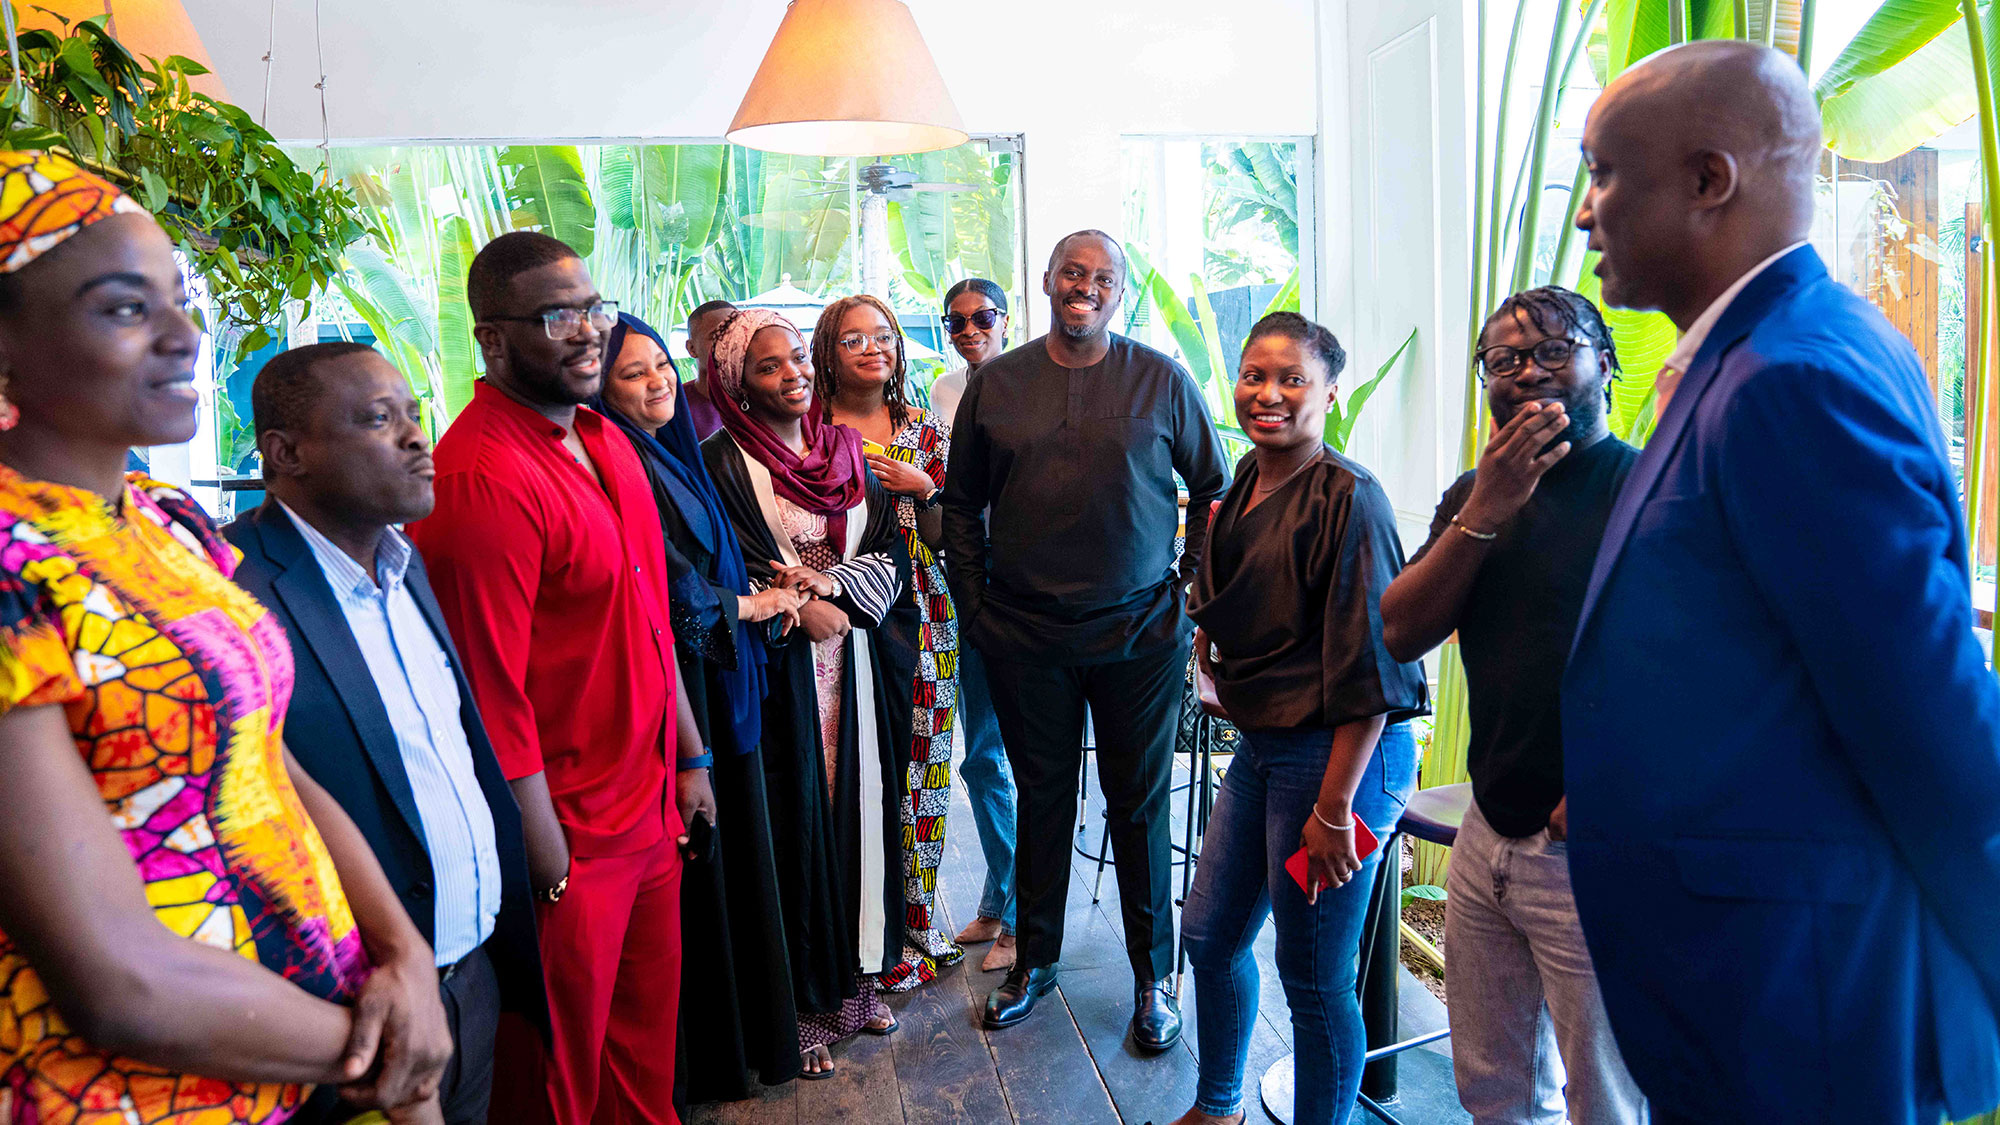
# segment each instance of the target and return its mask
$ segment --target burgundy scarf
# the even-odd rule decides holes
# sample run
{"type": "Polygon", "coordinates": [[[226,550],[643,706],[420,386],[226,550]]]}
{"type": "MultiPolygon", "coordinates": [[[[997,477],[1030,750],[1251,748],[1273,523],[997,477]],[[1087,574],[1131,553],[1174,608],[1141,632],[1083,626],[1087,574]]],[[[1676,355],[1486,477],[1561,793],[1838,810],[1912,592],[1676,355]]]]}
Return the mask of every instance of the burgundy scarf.
{"type": "Polygon", "coordinates": [[[823,421],[816,404],[802,420],[803,453],[795,452],[764,423],[746,410],[743,386],[747,353],[752,339],[762,329],[775,326],[798,332],[781,314],[753,308],[736,314],[722,324],[714,339],[710,371],[720,395],[710,395],[724,427],[746,453],[770,470],[774,492],[804,510],[827,517],[830,543],[837,557],[846,555],[846,514],[865,499],[865,467],[861,435],[850,427],[823,421]]]}

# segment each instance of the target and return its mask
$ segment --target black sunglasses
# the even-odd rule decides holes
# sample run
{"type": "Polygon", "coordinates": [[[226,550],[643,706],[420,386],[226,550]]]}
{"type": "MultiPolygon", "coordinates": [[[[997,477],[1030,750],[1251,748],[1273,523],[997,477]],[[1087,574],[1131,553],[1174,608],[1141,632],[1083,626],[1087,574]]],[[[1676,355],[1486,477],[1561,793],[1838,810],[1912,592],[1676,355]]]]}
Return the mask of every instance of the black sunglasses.
{"type": "Polygon", "coordinates": [[[983,331],[990,330],[1005,313],[996,307],[989,306],[981,309],[968,316],[955,313],[946,314],[941,318],[948,334],[955,335],[963,331],[968,323],[983,331]]]}

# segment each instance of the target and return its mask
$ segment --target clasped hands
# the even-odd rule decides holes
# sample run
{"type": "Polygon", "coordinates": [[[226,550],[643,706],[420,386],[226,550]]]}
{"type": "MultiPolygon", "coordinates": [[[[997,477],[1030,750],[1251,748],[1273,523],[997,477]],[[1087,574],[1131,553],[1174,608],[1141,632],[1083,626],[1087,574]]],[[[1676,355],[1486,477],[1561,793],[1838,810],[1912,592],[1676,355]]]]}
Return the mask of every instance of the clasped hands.
{"type": "Polygon", "coordinates": [[[438,978],[430,949],[420,945],[384,960],[369,974],[354,1005],[352,1025],[339,1070],[346,1080],[340,1088],[343,1099],[362,1108],[379,1108],[396,1125],[441,1125],[443,1118],[437,1097],[444,1070],[454,1051],[451,1034],[439,996],[438,978]]]}
{"type": "Polygon", "coordinates": [[[774,560],[770,563],[775,572],[771,582],[771,589],[794,591],[806,598],[797,610],[797,618],[812,641],[819,642],[847,635],[851,630],[851,621],[846,612],[825,599],[832,597],[835,591],[833,579],[828,575],[808,566],[783,564],[774,560]]]}

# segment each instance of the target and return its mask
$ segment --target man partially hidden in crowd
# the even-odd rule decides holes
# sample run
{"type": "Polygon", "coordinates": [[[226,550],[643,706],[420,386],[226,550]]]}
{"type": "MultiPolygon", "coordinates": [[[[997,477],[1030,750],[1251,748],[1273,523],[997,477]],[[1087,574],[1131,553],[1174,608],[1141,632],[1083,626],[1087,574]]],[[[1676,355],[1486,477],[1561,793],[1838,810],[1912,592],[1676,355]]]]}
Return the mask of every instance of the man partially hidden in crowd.
{"type": "MultiPolygon", "coordinates": [[[[401,372],[373,348],[357,343],[323,343],[292,349],[270,360],[257,375],[251,394],[267,500],[223,532],[244,554],[234,579],[272,610],[291,639],[296,669],[285,741],[302,767],[340,803],[366,838],[402,904],[435,952],[442,999],[456,1049],[437,1100],[449,1125],[480,1125],[487,1120],[496,1032],[503,1007],[544,1023],[546,1010],[519,814],[488,738],[421,561],[396,526],[426,516],[433,506],[432,459],[418,404],[401,372]]],[[[301,1121],[344,1120],[327,1086],[316,1092],[301,1121]]]]}
{"type": "Polygon", "coordinates": [[[704,440],[722,427],[721,416],[710,400],[709,366],[715,331],[738,308],[727,301],[713,300],[697,306],[689,315],[686,326],[688,349],[695,362],[695,378],[682,383],[682,408],[687,410],[694,425],[697,439],[704,440]]]}
{"type": "Polygon", "coordinates": [[[1495,429],[1476,469],[1463,475],[1441,499],[1426,543],[1381,598],[1384,641],[1395,658],[1413,661],[1457,632],[1470,694],[1471,735],[1466,757],[1475,795],[1451,854],[1445,944],[1453,951],[1450,1015],[1455,1076],[1461,1103],[1479,1125],[1642,1125],[1645,1104],[1625,1066],[1609,1026],[1569,884],[1559,688],[1603,528],[1638,452],[1609,433],[1605,408],[1618,357],[1609,331],[1593,302],[1569,289],[1546,287],[1508,297],[1483,325],[1477,356],[1495,429]]]}
{"type": "Polygon", "coordinates": [[[1578,212],[1610,304],[1663,311],[1685,334],[1659,377],[1659,424],[1611,512],[1561,689],[1572,881],[1612,1026],[1657,1122],[1779,1121],[1926,1125],[1985,1112],[2000,1100],[2000,692],[1973,634],[1966,530],[1933,396],[1913,349],[1875,309],[1832,279],[1809,244],[1821,139],[1817,106],[1796,63],[1771,48],[1720,40],[1667,50],[1619,76],[1590,111],[1583,144],[1591,180],[1578,212]]]}
{"type": "Polygon", "coordinates": [[[616,316],[571,248],[543,234],[516,231],[494,240],[473,260],[466,285],[487,375],[437,447],[436,510],[414,528],[499,757],[522,809],[530,871],[541,904],[539,922],[553,1030],[547,1089],[559,1125],[580,1125],[594,1118],[676,1124],[672,1102],[681,963],[680,899],[682,823],[699,810],[715,816],[704,754],[688,701],[677,685],[661,524],[638,454],[615,426],[578,405],[600,389],[603,337],[616,316]]]}
{"type": "Polygon", "coordinates": [[[1058,242],[1043,280],[1055,331],[984,363],[959,404],[944,494],[948,572],[963,631],[984,658],[993,702],[1019,791],[1016,872],[1020,901],[1018,961],[988,1000],[983,1021],[993,1029],[1019,1023],[1057,981],[1086,705],[1095,723],[1098,773],[1107,802],[1128,953],[1136,979],[1132,1039],[1141,1050],[1163,1050],[1177,1040],[1182,1026],[1172,973],[1173,921],[1170,893],[1169,771],[1193,628],[1183,609],[1186,588],[1199,563],[1211,505],[1227,484],[1221,446],[1200,393],[1187,373],[1165,355],[1108,331],[1126,286],[1126,262],[1120,245],[1102,232],[1084,230],[1058,242]],[[1187,485],[1186,549],[1176,566],[1176,472],[1187,485]]]}

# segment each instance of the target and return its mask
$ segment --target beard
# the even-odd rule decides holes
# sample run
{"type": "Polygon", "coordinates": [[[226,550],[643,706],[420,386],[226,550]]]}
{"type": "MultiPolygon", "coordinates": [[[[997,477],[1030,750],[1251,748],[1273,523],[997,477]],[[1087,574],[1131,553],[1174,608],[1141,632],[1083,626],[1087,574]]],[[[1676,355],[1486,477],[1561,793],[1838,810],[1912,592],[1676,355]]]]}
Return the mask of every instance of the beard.
{"type": "Polygon", "coordinates": [[[1100,334],[1106,331],[1108,324],[1101,324],[1095,325],[1089,324],[1075,325],[1058,318],[1056,324],[1058,332],[1067,339],[1074,340],[1084,340],[1100,334]]]}
{"type": "Polygon", "coordinates": [[[601,389],[603,378],[601,360],[599,376],[588,390],[579,390],[566,379],[560,366],[545,369],[528,361],[510,339],[505,342],[507,367],[519,385],[550,405],[571,406],[583,405],[601,389]]]}

